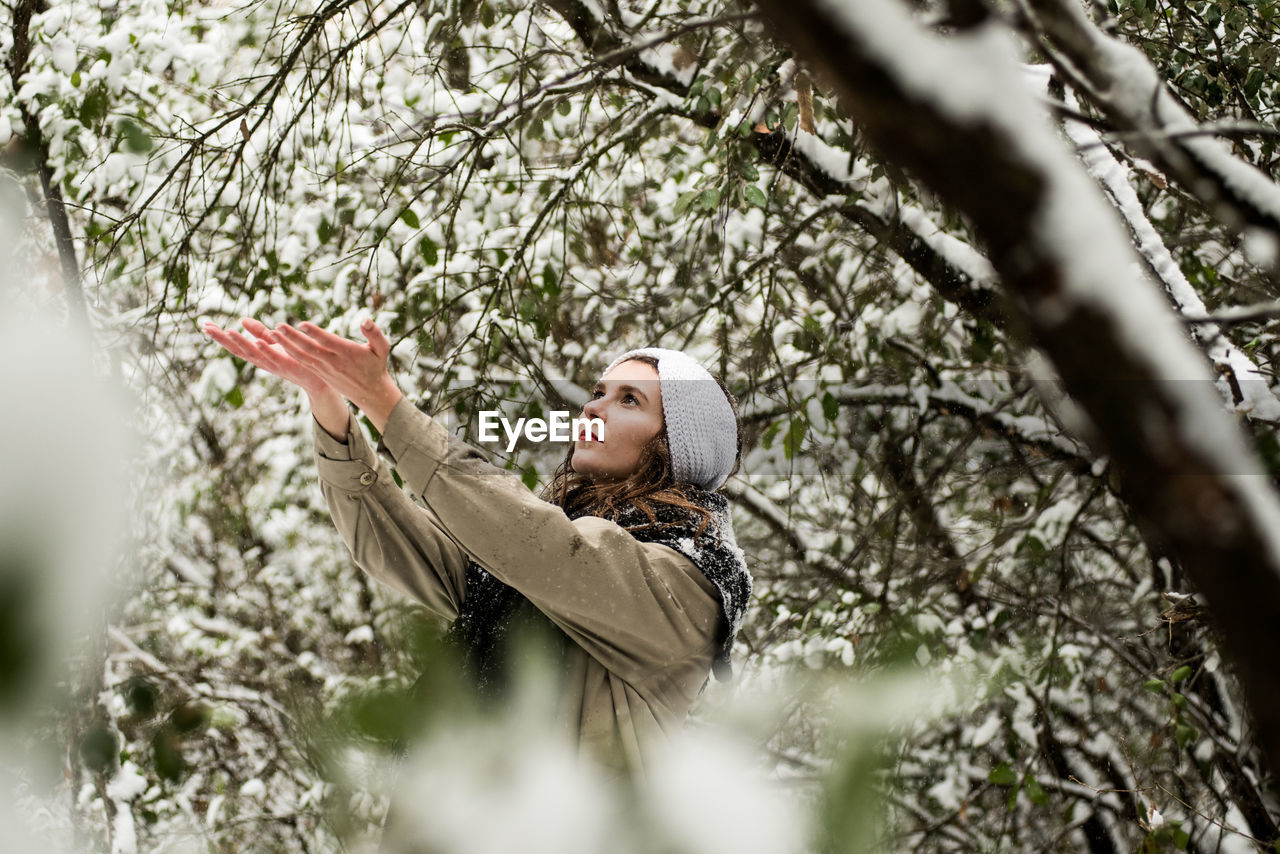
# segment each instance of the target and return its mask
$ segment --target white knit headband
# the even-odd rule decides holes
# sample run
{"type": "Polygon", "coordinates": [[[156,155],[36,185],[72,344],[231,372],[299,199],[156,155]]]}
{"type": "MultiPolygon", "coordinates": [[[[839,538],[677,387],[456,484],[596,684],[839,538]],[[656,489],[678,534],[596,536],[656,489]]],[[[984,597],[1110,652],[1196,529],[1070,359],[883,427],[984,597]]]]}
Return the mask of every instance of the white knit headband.
{"type": "Polygon", "coordinates": [[[677,481],[691,483],[707,491],[715,491],[727,480],[736,460],[738,435],[736,417],[724,392],[705,367],[683,352],[659,348],[644,348],[629,351],[616,358],[603,373],[608,373],[621,363],[641,355],[656,359],[667,435],[674,475],[677,481]]]}

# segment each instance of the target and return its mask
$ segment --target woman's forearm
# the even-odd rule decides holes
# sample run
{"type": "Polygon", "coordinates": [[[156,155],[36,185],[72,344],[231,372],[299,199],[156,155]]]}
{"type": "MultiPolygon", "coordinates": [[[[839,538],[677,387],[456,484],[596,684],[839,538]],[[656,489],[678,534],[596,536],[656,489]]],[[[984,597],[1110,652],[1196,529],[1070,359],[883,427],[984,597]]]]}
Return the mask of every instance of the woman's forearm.
{"type": "Polygon", "coordinates": [[[330,388],[321,392],[307,391],[314,416],[319,424],[337,441],[346,443],[350,416],[346,400],[337,392],[330,388]]]}

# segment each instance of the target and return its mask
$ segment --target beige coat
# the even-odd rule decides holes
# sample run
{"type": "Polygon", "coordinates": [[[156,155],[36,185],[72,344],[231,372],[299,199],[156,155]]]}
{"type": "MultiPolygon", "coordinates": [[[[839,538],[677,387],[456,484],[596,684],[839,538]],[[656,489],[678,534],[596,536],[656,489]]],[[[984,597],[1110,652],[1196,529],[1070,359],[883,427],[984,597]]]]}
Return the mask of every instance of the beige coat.
{"type": "Polygon", "coordinates": [[[559,717],[581,747],[609,765],[641,773],[645,752],[680,725],[709,674],[722,614],[717,588],[684,556],[666,546],[640,542],[614,523],[593,516],[569,520],[562,510],[535,497],[514,474],[491,466],[476,450],[457,439],[404,398],[394,407],[376,452],[351,418],[345,445],[312,421],[321,487],[334,520],[356,563],[372,577],[416,599],[449,621],[459,614],[468,556],[531,601],[574,641],[567,655],[568,677],[559,717]],[[397,486],[381,453],[391,460],[409,492],[397,486]]]}

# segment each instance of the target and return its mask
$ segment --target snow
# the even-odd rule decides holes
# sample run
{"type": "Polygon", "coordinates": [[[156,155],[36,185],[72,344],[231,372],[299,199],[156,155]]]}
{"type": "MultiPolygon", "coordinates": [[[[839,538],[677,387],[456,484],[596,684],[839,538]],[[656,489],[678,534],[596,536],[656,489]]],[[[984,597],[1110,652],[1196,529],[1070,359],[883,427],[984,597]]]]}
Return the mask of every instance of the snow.
{"type": "MultiPolygon", "coordinates": [[[[639,58],[655,69],[685,86],[691,85],[698,68],[698,63],[686,63],[683,68],[677,66],[677,56],[680,52],[680,47],[668,40],[663,43],[640,51],[639,58]]],[[[651,40],[641,36],[633,38],[633,44],[638,45],[645,44],[651,40]]]]}
{"type": "Polygon", "coordinates": [[[792,140],[793,147],[827,175],[838,182],[851,184],[862,181],[870,176],[870,171],[863,161],[851,158],[848,152],[840,150],[828,145],[819,137],[801,130],[796,133],[792,140]]]}
{"type": "Polygon", "coordinates": [[[107,787],[107,794],[114,800],[122,803],[132,801],[145,792],[148,787],[147,781],[138,768],[132,761],[125,761],[107,787]]]}
{"type": "Polygon", "coordinates": [[[437,740],[413,757],[402,771],[401,803],[415,815],[422,804],[431,804],[432,820],[388,824],[387,836],[436,851],[467,851],[473,854],[504,854],[517,850],[534,854],[560,854],[567,851],[604,851],[610,846],[607,789],[589,767],[577,763],[568,749],[538,738],[524,749],[512,749],[504,756],[477,734],[437,740]]]}
{"type": "Polygon", "coordinates": [[[923,318],[923,307],[916,302],[908,301],[902,303],[886,315],[881,322],[881,330],[885,336],[901,335],[910,338],[914,337],[918,331],[923,318]]]}
{"type": "MultiPolygon", "coordinates": [[[[283,823],[282,816],[317,814],[334,794],[346,794],[310,776],[315,772],[285,762],[269,763],[274,746],[262,739],[286,716],[282,710],[250,716],[243,710],[269,709],[281,675],[303,665],[321,684],[325,700],[364,685],[364,672],[353,672],[354,651],[344,646],[384,639],[394,613],[374,590],[374,606],[362,602],[346,554],[327,528],[323,505],[312,494],[313,472],[298,395],[256,380],[241,387],[247,401],[239,411],[222,402],[222,394],[235,386],[229,363],[201,374],[215,350],[191,345],[189,329],[176,330],[177,317],[148,315],[149,305],[119,314],[100,326],[116,340],[136,338],[144,329],[159,347],[150,357],[126,358],[120,370],[133,379],[153,410],[165,409],[163,435],[154,444],[161,471],[178,482],[147,482],[148,514],[157,532],[139,561],[139,573],[147,573],[127,630],[108,632],[111,649],[105,707],[116,718],[128,713],[118,681],[136,667],[172,666],[179,675],[201,681],[192,689],[210,705],[210,730],[190,746],[191,758],[201,764],[177,793],[140,793],[132,801],[138,845],[143,850],[174,850],[189,833],[193,848],[232,844],[215,838],[264,832],[283,823]],[[253,550],[241,554],[208,509],[222,495],[241,502],[252,533],[274,552],[268,559],[253,550]],[[192,441],[191,420],[206,416],[229,453],[219,490],[210,490],[207,462],[199,439],[192,441]],[[300,634],[309,650],[295,662],[285,646],[286,636],[300,634]],[[261,674],[262,690],[236,684],[242,673],[261,674]],[[207,740],[216,746],[217,762],[197,742],[207,740]],[[270,612],[280,631],[261,626],[270,612]],[[181,612],[166,632],[168,615],[181,612]],[[181,383],[169,384],[167,378],[180,377],[181,383]]],[[[531,341],[527,325],[506,317],[495,319],[493,306],[483,306],[485,293],[459,293],[472,286],[471,273],[493,274],[495,246],[511,246],[546,200],[546,192],[568,183],[568,199],[590,201],[589,209],[611,216],[624,195],[559,158],[574,150],[575,141],[506,141],[497,133],[487,145],[495,165],[479,172],[462,205],[451,207],[461,193],[441,182],[412,202],[440,258],[428,269],[415,258],[413,231],[392,216],[385,247],[368,251],[369,234],[321,246],[315,237],[318,210],[332,220],[335,200],[328,197],[331,186],[358,195],[355,232],[372,224],[380,210],[403,210],[404,202],[434,180],[434,171],[468,166],[435,139],[412,151],[408,145],[360,153],[366,161],[351,169],[348,142],[321,144],[317,121],[281,164],[282,188],[252,224],[234,206],[257,204],[259,190],[234,179],[218,208],[231,213],[225,228],[198,238],[192,297],[202,311],[282,315],[300,308],[325,312],[340,330],[374,287],[388,299],[379,316],[397,318],[405,294],[441,303],[454,299],[474,310],[464,321],[465,331],[474,330],[477,352],[430,354],[411,342],[398,352],[405,377],[440,377],[450,390],[460,390],[447,370],[482,385],[534,377],[549,364],[560,370],[587,371],[610,353],[608,333],[642,337],[634,309],[655,297],[693,305],[674,286],[674,265],[661,257],[610,268],[568,258],[561,242],[567,227],[553,221],[535,237],[525,256],[534,272],[550,260],[564,274],[565,298],[558,308],[574,321],[577,306],[601,331],[558,350],[556,341],[531,341]],[[231,235],[258,228],[251,249],[272,243],[284,260],[310,267],[308,281],[286,294],[277,286],[257,289],[251,310],[243,297],[226,298],[241,288],[227,262],[242,247],[231,235]],[[483,342],[505,336],[530,346],[528,371],[481,369],[483,342]],[[365,168],[369,186],[361,189],[351,175],[365,168]],[[336,179],[330,173],[336,161],[348,172],[336,179]]],[[[587,815],[587,823],[605,821],[600,834],[572,837],[554,824],[570,823],[602,801],[564,803],[554,792],[518,791],[502,781],[514,775],[525,784],[537,775],[517,770],[523,763],[507,743],[495,758],[479,743],[472,752],[459,751],[460,768],[438,769],[441,788],[456,782],[470,795],[463,807],[474,824],[511,805],[521,818],[529,817],[538,848],[598,844],[620,848],[618,840],[651,817],[674,836],[682,834],[683,823],[695,822],[695,806],[712,800],[694,789],[684,803],[662,806],[617,793],[597,779],[569,783],[578,770],[569,770],[563,757],[547,761],[552,774],[545,782],[573,793],[580,786],[603,788],[605,819],[587,815]]],[[[239,36],[257,32],[239,20],[259,13],[226,0],[199,13],[211,25],[207,46],[185,44],[187,18],[174,20],[164,34],[141,32],[139,44],[124,49],[135,66],[153,74],[171,70],[174,83],[150,93],[156,113],[147,115],[162,128],[175,112],[198,129],[208,127],[210,112],[189,97],[177,97],[189,89],[242,101],[244,90],[221,79],[225,74],[258,73],[270,63],[268,52],[259,63],[247,62],[246,55],[277,47],[275,39],[260,47],[235,46],[239,36]]],[[[798,535],[802,557],[778,560],[777,574],[802,579],[813,567],[850,579],[851,568],[832,555],[848,556],[861,537],[858,504],[849,497],[862,486],[871,507],[883,512],[894,495],[858,462],[840,473],[847,481],[828,480],[825,492],[804,479],[769,476],[749,481],[763,485],[750,506],[798,535]],[[828,524],[833,515],[847,514],[847,524],[828,524]]],[[[416,113],[436,102],[453,103],[416,46],[438,40],[447,16],[408,13],[409,46],[403,56],[388,61],[380,52],[386,43],[372,40],[359,50],[368,54],[354,67],[355,99],[341,102],[350,112],[332,127],[355,148],[387,142],[371,116],[412,116],[401,104],[413,86],[421,100],[416,113]]],[[[833,269],[841,291],[868,301],[848,339],[860,345],[869,321],[890,325],[909,336],[913,331],[935,332],[957,316],[953,305],[935,316],[930,292],[921,293],[918,278],[899,261],[870,277],[858,251],[829,238],[830,216],[811,229],[800,248],[809,255],[804,268],[825,279],[833,269]]],[[[795,152],[854,185],[818,205],[856,204],[891,224],[907,228],[981,287],[994,287],[994,274],[980,253],[945,224],[931,200],[908,205],[887,181],[872,181],[865,159],[850,161],[847,154],[801,133],[795,152]]],[[[837,672],[875,649],[869,600],[844,590],[832,611],[798,607],[800,615],[780,605],[778,635],[786,640],[773,649],[762,634],[759,659],[818,667],[817,673],[837,672]],[[801,643],[789,615],[808,619],[814,635],[801,643]]],[[[921,809],[936,815],[935,805],[958,810],[972,784],[982,785],[986,770],[974,776],[965,745],[981,748],[983,757],[1006,749],[1008,734],[999,715],[1012,702],[999,696],[993,704],[999,708],[965,709],[965,720],[988,723],[975,727],[946,721],[921,749],[913,748],[911,783],[928,786],[929,800],[915,797],[921,809]],[[952,755],[942,755],[941,744],[961,745],[952,755]],[[978,744],[971,737],[988,736],[991,741],[978,744]]],[[[601,169],[625,191],[642,188],[645,202],[666,211],[698,175],[722,176],[711,156],[698,156],[699,138],[673,118],[661,119],[664,128],[678,128],[657,140],[644,139],[638,156],[612,158],[616,151],[607,151],[601,169]]],[[[987,391],[945,383],[932,390],[927,383],[865,388],[849,392],[868,400],[884,394],[885,405],[941,409],[968,405],[982,419],[1037,445],[1078,458],[1082,451],[1059,433],[1050,421],[1016,413],[1024,408],[1001,410],[987,391]]],[[[748,263],[778,249],[778,238],[788,224],[779,214],[794,200],[785,180],[777,184],[779,206],[729,213],[721,223],[725,261],[748,263]]],[[[492,80],[514,74],[513,52],[520,48],[500,24],[496,28],[464,27],[458,36],[471,47],[476,91],[488,94],[475,100],[488,131],[510,110],[489,123],[499,105],[492,80]]],[[[747,828],[763,825],[759,847],[786,850],[790,837],[781,841],[790,807],[771,804],[776,792],[749,790],[724,810],[732,823],[725,833],[745,851],[753,850],[747,828]]],[[[152,174],[144,179],[138,166],[143,161],[124,154],[107,159],[97,147],[82,162],[100,164],[80,179],[86,205],[106,195],[136,200],[138,180],[157,187],[157,167],[171,164],[152,162],[152,174]]],[[[952,619],[925,650],[944,674],[975,654],[965,640],[968,631],[986,626],[987,617],[952,619]]],[[[379,783],[362,778],[350,798],[350,821],[377,829],[381,797],[396,781],[384,762],[369,776],[383,776],[379,783]]],[[[669,234],[681,238],[682,224],[623,207],[614,222],[645,248],[669,234]]],[[[138,222],[156,232],[140,246],[150,257],[160,257],[165,247],[155,235],[172,238],[173,210],[182,203],[165,194],[138,222]]],[[[612,103],[585,110],[584,137],[589,139],[610,121],[615,129],[651,105],[623,86],[628,112],[614,117],[612,103]]],[[[148,269],[126,271],[118,283],[94,282],[95,298],[106,312],[112,301],[133,290],[140,298],[155,284],[148,269]]],[[[797,329],[790,320],[775,323],[763,299],[734,299],[742,328],[775,325],[783,344],[797,329]]],[[[867,690],[868,720],[889,717],[894,725],[915,716],[915,708],[895,704],[893,691],[867,690]]],[[[147,91],[138,70],[123,76],[130,64],[97,62],[92,78],[124,85],[126,99],[147,91]]],[[[589,57],[571,44],[572,35],[553,25],[546,29],[547,56],[559,56],[568,70],[589,57]]],[[[811,316],[826,329],[836,321],[818,301],[792,288],[784,309],[797,317],[811,316]]],[[[736,794],[761,761],[753,752],[733,758],[735,747],[725,747],[723,767],[735,778],[727,793],[736,794]]],[[[686,784],[703,782],[703,790],[714,772],[710,764],[718,750],[695,742],[684,760],[695,765],[686,784]]],[[[101,792],[87,785],[80,801],[93,832],[103,837],[107,828],[101,792]]],[[[68,30],[88,66],[98,51],[97,39],[81,39],[86,26],[96,33],[102,15],[86,5],[92,20],[68,30]]],[[[872,550],[852,568],[859,584],[893,574],[872,550]]],[[[969,538],[973,525],[952,493],[943,514],[953,533],[969,538]]],[[[191,192],[212,198],[219,172],[214,158],[205,162],[191,192]]],[[[716,312],[701,312],[689,326],[669,334],[710,343],[707,327],[716,312]]],[[[835,387],[847,378],[828,358],[804,362],[835,387]]],[[[1002,583],[1010,579],[1012,563],[1003,552],[992,552],[989,579],[1002,583]]],[[[1068,491],[1068,499],[1052,502],[1044,523],[1079,506],[1067,485],[1073,478],[1053,488],[1068,491]]],[[[958,318],[945,333],[943,347],[960,354],[964,327],[958,318]]],[[[728,354],[732,373],[741,370],[742,338],[730,328],[728,354]]],[[[821,437],[836,454],[845,454],[858,437],[835,436],[835,428],[821,437]]],[[[674,853],[693,846],[654,832],[655,846],[674,853]]],[[[339,846],[319,828],[308,844],[323,851],[339,846]]],[[[552,117],[546,127],[566,132],[580,116],[552,117]]],[[[304,87],[283,92],[276,120],[283,120],[290,102],[304,87]]],[[[215,138],[209,150],[237,142],[237,128],[215,138]]],[[[659,88],[652,104],[687,104],[659,88]]],[[[513,26],[525,27],[542,15],[541,11],[522,12],[513,26]]],[[[276,124],[263,125],[252,144],[267,143],[276,124]]],[[[315,117],[333,119],[321,91],[315,117]]],[[[977,444],[1003,451],[1003,440],[984,436],[977,444]]],[[[811,358],[784,345],[783,359],[811,358]]],[[[250,151],[245,176],[262,164],[250,151]]],[[[972,540],[962,539],[964,553],[986,558],[987,552],[970,552],[972,540]]],[[[562,386],[570,395],[586,395],[568,380],[562,386]]],[[[818,212],[813,202],[802,201],[798,213],[818,212]]],[[[808,405],[815,424],[822,422],[813,400],[808,405]]],[[[420,391],[424,402],[437,389],[429,384],[420,391]]],[[[0,125],[15,112],[0,106],[0,125]]],[[[895,591],[886,583],[887,603],[893,607],[895,591]]],[[[53,55],[40,57],[47,68],[56,68],[53,55]]],[[[1012,669],[1024,674],[1031,666],[1019,661],[1012,669]]],[[[289,12],[307,16],[317,4],[289,12]]],[[[794,73],[796,62],[787,63],[781,77],[794,73]]],[[[380,645],[389,662],[395,645],[380,645]]],[[[779,284],[788,284],[787,270],[779,270],[779,284]]],[[[67,100],[64,80],[55,97],[67,100]]],[[[1114,599],[1117,610],[1125,607],[1124,595],[1114,599]]],[[[893,419],[911,415],[903,410],[889,413],[893,419]]],[[[469,839],[460,843],[467,852],[475,850],[469,839]]],[[[91,133],[81,136],[81,145],[93,142],[91,133]]],[[[58,4],[59,15],[76,4],[58,4]]],[[[120,838],[127,841],[130,830],[122,828],[120,838]]],[[[150,4],[167,16],[164,4],[150,4]]]]}
{"type": "MultiPolygon", "coordinates": [[[[860,196],[864,207],[885,222],[896,222],[910,230],[920,241],[969,278],[974,288],[995,290],[997,286],[994,269],[982,254],[960,239],[943,231],[918,206],[900,198],[887,178],[873,179],[869,168],[863,160],[850,158],[849,153],[829,145],[818,136],[799,130],[792,137],[793,149],[833,180],[847,185],[850,191],[860,196]]],[[[845,199],[829,198],[825,201],[843,205],[845,199]]]]}
{"type": "Polygon", "coordinates": [[[137,854],[138,848],[136,829],[132,811],[125,805],[118,805],[116,813],[112,822],[111,854],[137,854]]]}
{"type": "Polygon", "coordinates": [[[1247,259],[1256,266],[1263,268],[1273,268],[1280,264],[1280,241],[1274,233],[1255,227],[1251,227],[1244,230],[1242,244],[1247,259]]]}
{"type": "Polygon", "coordinates": [[[970,743],[974,749],[980,748],[991,742],[1001,730],[1002,719],[998,713],[992,712],[987,717],[984,723],[970,734],[970,743]]]}
{"type": "MultiPolygon", "coordinates": [[[[1066,122],[1067,135],[1077,146],[1089,172],[1107,191],[1129,226],[1137,246],[1164,285],[1177,309],[1185,315],[1197,316],[1205,314],[1205,306],[1197,291],[1190,284],[1145,213],[1137,194],[1127,180],[1126,170],[1108,150],[1097,132],[1084,124],[1066,122]]],[[[1270,421],[1280,420],[1280,402],[1249,357],[1236,347],[1210,323],[1195,331],[1208,345],[1208,356],[1214,363],[1232,371],[1243,399],[1238,405],[1233,402],[1233,390],[1224,379],[1218,379],[1217,385],[1231,408],[1270,421]]],[[[1079,106],[1072,93],[1067,93],[1066,104],[1074,109],[1079,106]]],[[[1255,229],[1250,232],[1270,237],[1265,233],[1255,229]]]]}
{"type": "Polygon", "coordinates": [[[705,731],[686,733],[655,758],[645,791],[657,830],[664,833],[674,851],[702,854],[796,854],[806,851],[804,829],[806,825],[798,803],[788,798],[784,790],[769,781],[754,759],[754,752],[745,745],[736,743],[718,732],[705,731]]]}

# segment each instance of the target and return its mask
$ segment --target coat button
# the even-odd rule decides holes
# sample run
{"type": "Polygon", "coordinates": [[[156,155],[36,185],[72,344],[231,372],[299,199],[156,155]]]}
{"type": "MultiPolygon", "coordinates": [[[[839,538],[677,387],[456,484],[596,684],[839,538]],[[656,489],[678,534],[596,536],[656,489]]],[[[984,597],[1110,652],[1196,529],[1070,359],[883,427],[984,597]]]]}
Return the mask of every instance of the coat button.
{"type": "Polygon", "coordinates": [[[376,480],[376,475],[370,471],[366,471],[359,476],[359,484],[367,486],[371,484],[376,480]]]}

